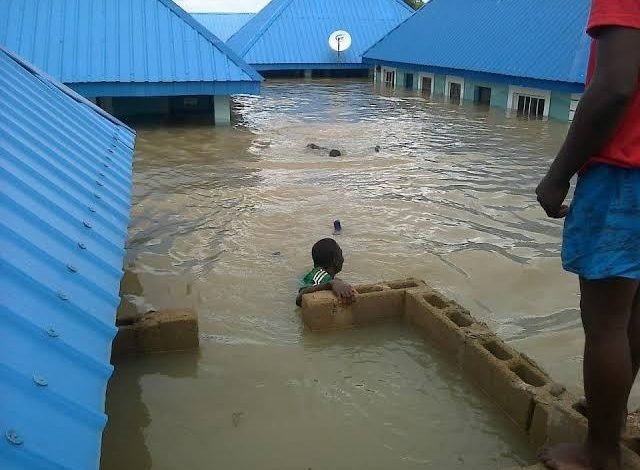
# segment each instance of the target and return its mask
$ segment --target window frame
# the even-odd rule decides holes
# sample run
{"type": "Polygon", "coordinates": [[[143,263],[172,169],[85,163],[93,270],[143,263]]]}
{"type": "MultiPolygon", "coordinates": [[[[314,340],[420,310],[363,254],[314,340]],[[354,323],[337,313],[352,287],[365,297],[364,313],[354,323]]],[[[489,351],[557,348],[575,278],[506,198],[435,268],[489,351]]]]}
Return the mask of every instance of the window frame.
{"type": "Polygon", "coordinates": [[[547,90],[514,86],[509,86],[507,106],[508,110],[517,114],[518,99],[520,96],[538,99],[544,99],[545,101],[542,118],[548,118],[549,116],[551,101],[551,91],[547,90]]]}

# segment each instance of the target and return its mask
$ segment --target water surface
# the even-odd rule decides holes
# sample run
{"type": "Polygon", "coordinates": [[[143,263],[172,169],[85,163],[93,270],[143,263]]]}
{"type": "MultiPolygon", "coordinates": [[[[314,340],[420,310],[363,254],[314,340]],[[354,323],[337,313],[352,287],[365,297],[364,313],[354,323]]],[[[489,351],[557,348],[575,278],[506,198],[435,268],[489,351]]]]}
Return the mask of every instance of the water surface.
{"type": "Polygon", "coordinates": [[[377,93],[367,81],[267,82],[260,97],[238,97],[234,106],[238,121],[230,130],[201,125],[143,126],[139,128],[134,171],[134,203],[123,292],[126,308],[149,309],[188,307],[198,311],[202,336],[200,353],[140,358],[119,365],[110,388],[103,468],[272,468],[276,469],[397,468],[460,468],[493,469],[516,464],[532,456],[485,399],[476,396],[410,330],[388,327],[325,336],[305,334],[293,304],[298,277],[311,267],[310,248],[316,240],[331,235],[333,219],[341,219],[344,232],[337,238],[346,255],[344,278],[355,283],[416,276],[455,298],[505,337],[540,361],[556,377],[577,391],[580,386],[581,351],[576,280],[561,271],[559,259],[560,223],[546,219],[534,200],[533,189],[566,134],[566,123],[506,117],[504,111],[468,106],[459,107],[400,93],[389,97],[377,93]],[[339,159],[305,147],[310,142],[343,151],[339,159]]]}

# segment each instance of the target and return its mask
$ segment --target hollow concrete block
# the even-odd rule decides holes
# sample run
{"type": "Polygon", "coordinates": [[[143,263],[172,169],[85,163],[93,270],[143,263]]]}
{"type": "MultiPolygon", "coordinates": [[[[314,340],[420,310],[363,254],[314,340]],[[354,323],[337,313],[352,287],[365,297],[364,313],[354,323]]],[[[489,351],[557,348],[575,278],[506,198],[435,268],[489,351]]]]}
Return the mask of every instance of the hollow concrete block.
{"type": "Polygon", "coordinates": [[[406,303],[406,318],[408,322],[418,328],[429,341],[444,352],[449,357],[458,362],[463,350],[466,339],[464,330],[459,326],[447,315],[446,310],[451,304],[434,299],[440,299],[433,290],[407,292],[406,303]]]}
{"type": "Polygon", "coordinates": [[[198,321],[195,312],[188,310],[166,310],[158,312],[147,313],[136,323],[119,327],[118,332],[113,342],[112,349],[112,355],[116,357],[131,354],[137,354],[185,350],[197,348],[199,344],[198,321]]]}
{"type": "Polygon", "coordinates": [[[316,292],[304,296],[302,302],[302,317],[305,324],[311,331],[328,331],[349,328],[353,326],[353,322],[352,311],[339,304],[334,295],[330,292],[316,292]]]}
{"type": "Polygon", "coordinates": [[[344,329],[376,323],[401,319],[405,311],[405,305],[406,289],[419,287],[425,283],[414,279],[406,279],[398,281],[391,281],[379,284],[373,284],[354,287],[358,293],[355,303],[348,305],[344,305],[339,302],[332,292],[324,291],[303,295],[302,308],[302,317],[305,324],[311,331],[327,331],[344,329]]]}

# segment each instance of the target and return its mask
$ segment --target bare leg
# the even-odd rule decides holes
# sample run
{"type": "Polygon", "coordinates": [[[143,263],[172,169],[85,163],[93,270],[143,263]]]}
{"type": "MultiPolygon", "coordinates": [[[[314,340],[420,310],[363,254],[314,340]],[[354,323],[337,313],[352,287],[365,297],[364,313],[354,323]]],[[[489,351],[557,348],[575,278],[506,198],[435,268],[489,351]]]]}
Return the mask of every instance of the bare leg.
{"type": "Polygon", "coordinates": [[[628,392],[630,393],[639,371],[640,367],[640,289],[636,292],[631,317],[629,324],[628,333],[631,354],[632,368],[632,381],[628,392]]]}
{"type": "Polygon", "coordinates": [[[587,441],[584,445],[563,445],[541,451],[540,459],[550,468],[557,470],[620,470],[620,439],[623,416],[632,382],[632,367],[631,348],[629,339],[630,319],[635,296],[638,289],[638,281],[629,279],[614,278],[605,280],[591,281],[581,279],[581,310],[585,337],[584,372],[585,394],[588,406],[589,429],[587,441]]]}

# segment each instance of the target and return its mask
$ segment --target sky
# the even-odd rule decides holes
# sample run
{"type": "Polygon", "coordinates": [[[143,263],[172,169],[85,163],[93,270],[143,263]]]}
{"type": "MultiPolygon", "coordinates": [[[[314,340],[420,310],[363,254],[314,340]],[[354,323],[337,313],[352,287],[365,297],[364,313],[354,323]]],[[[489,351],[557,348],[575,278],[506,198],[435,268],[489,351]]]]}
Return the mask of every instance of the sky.
{"type": "Polygon", "coordinates": [[[269,2],[269,0],[173,0],[188,12],[256,12],[269,2]]]}

